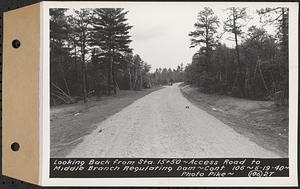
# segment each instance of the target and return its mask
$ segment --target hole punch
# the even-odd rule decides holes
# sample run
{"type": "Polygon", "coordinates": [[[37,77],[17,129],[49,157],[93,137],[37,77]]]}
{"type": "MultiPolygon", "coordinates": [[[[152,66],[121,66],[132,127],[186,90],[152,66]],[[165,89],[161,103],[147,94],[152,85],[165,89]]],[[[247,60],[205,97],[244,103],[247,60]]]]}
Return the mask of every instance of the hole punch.
{"type": "Polygon", "coordinates": [[[19,48],[21,46],[21,42],[18,40],[13,40],[12,42],[12,46],[15,48],[19,48]]]}
{"type": "Polygon", "coordinates": [[[19,151],[20,147],[19,143],[15,142],[11,144],[11,149],[14,151],[19,151]]]}

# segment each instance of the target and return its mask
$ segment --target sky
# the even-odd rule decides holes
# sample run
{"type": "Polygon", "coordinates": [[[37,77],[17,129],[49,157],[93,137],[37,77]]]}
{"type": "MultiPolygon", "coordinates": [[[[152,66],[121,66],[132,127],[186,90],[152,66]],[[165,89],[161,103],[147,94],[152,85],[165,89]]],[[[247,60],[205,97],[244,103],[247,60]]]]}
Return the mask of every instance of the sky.
{"type": "MultiPolygon", "coordinates": [[[[197,20],[198,12],[202,10],[205,6],[190,4],[187,3],[183,5],[169,4],[152,5],[148,6],[142,6],[131,8],[126,8],[129,12],[127,16],[129,24],[134,25],[131,31],[132,39],[131,47],[134,49],[134,53],[139,54],[145,62],[149,63],[152,67],[151,71],[153,71],[157,68],[175,68],[182,63],[185,65],[191,62],[194,53],[199,50],[200,47],[190,48],[190,40],[189,33],[194,30],[194,24],[197,20]]],[[[259,17],[256,13],[256,8],[248,8],[248,13],[252,18],[248,23],[244,30],[253,25],[260,26],[259,17]]],[[[219,17],[221,23],[225,19],[226,15],[224,11],[227,8],[223,6],[218,6],[214,7],[211,7],[216,15],[219,17]]],[[[232,48],[234,42],[226,39],[230,36],[225,34],[221,42],[232,48]]],[[[270,33],[274,32],[274,28],[266,26],[267,29],[270,33]]],[[[222,23],[218,31],[223,32],[222,23]]]]}
{"type": "MultiPolygon", "coordinates": [[[[186,3],[183,2],[179,3],[157,3],[153,2],[135,3],[117,3],[101,3],[101,7],[97,6],[96,7],[111,8],[115,7],[122,8],[130,12],[125,16],[128,18],[128,23],[134,27],[130,31],[132,42],[130,45],[135,54],[139,54],[144,61],[151,65],[151,71],[153,72],[157,68],[175,68],[182,63],[185,65],[191,63],[192,57],[199,49],[200,47],[190,48],[190,40],[189,33],[194,30],[194,24],[197,20],[198,13],[206,7],[212,8],[215,14],[219,19],[221,24],[218,30],[221,34],[223,30],[222,22],[226,19],[226,14],[225,9],[232,6],[239,7],[247,7],[247,13],[251,18],[244,30],[245,32],[252,25],[259,27],[262,25],[259,21],[259,17],[256,13],[257,9],[269,7],[279,6],[278,4],[262,3],[236,3],[232,2],[222,3],[204,3],[200,2],[186,3]]],[[[220,41],[230,47],[234,47],[234,42],[227,39],[231,34],[225,34],[220,41]]],[[[271,26],[266,25],[265,28],[270,34],[275,34],[275,28],[271,26]]],[[[85,6],[91,8],[95,8],[95,6],[87,3],[85,6]]],[[[81,4],[76,5],[81,7],[81,4]]]]}

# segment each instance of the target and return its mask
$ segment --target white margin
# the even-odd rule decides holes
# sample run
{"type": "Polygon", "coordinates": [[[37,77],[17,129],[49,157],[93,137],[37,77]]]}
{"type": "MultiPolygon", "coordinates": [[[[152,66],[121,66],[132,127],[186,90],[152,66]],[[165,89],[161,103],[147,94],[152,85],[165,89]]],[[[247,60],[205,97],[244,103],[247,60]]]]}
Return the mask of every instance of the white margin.
{"type": "Polygon", "coordinates": [[[43,51],[44,45],[43,36],[45,32],[44,29],[43,25],[44,21],[43,16],[44,18],[44,11],[42,3],[41,3],[39,9],[40,7],[40,34],[39,38],[40,42],[40,48],[39,52],[40,56],[39,77],[39,88],[40,92],[39,99],[39,125],[40,123],[39,130],[39,175],[38,184],[41,185],[42,183],[42,178],[44,178],[43,174],[43,159],[44,161],[43,154],[43,144],[43,119],[43,74],[43,64],[44,56],[43,58],[44,53],[43,51]]]}
{"type": "Polygon", "coordinates": [[[266,186],[272,187],[287,186],[298,186],[297,173],[297,137],[298,133],[297,129],[298,125],[298,47],[298,2],[229,2],[195,2],[108,2],[93,2],[87,1],[81,2],[42,2],[42,34],[41,40],[43,45],[42,50],[42,64],[40,74],[42,86],[41,97],[42,101],[40,105],[43,109],[42,113],[41,135],[41,168],[41,185],[46,186],[162,186],[192,187],[201,186],[266,186]],[[289,157],[290,177],[276,177],[272,178],[268,177],[252,178],[232,178],[228,177],[224,178],[217,177],[205,178],[128,178],[49,178],[50,150],[50,121],[49,86],[50,45],[49,26],[49,8],[71,8],[120,7],[124,8],[132,6],[154,6],[165,3],[170,4],[185,5],[189,3],[200,7],[209,6],[217,6],[226,7],[229,5],[251,7],[255,6],[259,8],[264,7],[284,6],[289,8],[289,96],[289,157]]]}
{"type": "Polygon", "coordinates": [[[41,164],[42,169],[41,176],[40,181],[41,179],[41,185],[45,185],[49,178],[49,171],[50,157],[50,99],[49,101],[50,95],[50,88],[49,84],[50,78],[50,41],[50,29],[49,22],[50,18],[49,13],[49,9],[45,8],[45,2],[41,2],[41,8],[42,12],[41,19],[43,29],[42,30],[41,38],[43,45],[41,50],[43,59],[42,63],[42,70],[40,70],[42,87],[41,88],[42,92],[41,93],[42,99],[41,105],[42,103],[42,124],[40,127],[42,140],[41,155],[42,159],[41,164]]]}

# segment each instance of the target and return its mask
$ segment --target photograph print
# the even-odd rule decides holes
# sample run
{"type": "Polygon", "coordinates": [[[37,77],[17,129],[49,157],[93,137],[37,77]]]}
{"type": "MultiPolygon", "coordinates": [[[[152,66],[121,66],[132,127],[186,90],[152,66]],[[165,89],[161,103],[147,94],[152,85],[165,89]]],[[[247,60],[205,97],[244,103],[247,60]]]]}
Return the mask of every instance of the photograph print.
{"type": "Polygon", "coordinates": [[[50,8],[50,152],[51,158],[289,158],[289,7],[279,6],[237,6],[230,3],[226,6],[207,6],[199,4],[154,3],[114,8],[101,7],[85,8],[50,8]]]}

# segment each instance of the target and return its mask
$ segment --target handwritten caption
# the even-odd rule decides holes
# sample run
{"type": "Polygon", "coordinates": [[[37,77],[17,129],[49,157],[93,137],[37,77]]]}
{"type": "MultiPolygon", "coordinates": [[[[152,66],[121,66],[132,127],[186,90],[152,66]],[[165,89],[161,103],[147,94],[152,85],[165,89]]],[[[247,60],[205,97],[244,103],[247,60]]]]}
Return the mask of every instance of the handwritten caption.
{"type": "Polygon", "coordinates": [[[109,158],[110,159],[100,158],[50,158],[50,178],[97,178],[120,177],[288,177],[289,173],[288,159],[286,158],[273,159],[249,158],[229,158],[187,159],[173,159],[165,158],[167,159],[147,158],[129,158],[131,159],[123,158],[119,159],[109,158]]]}

